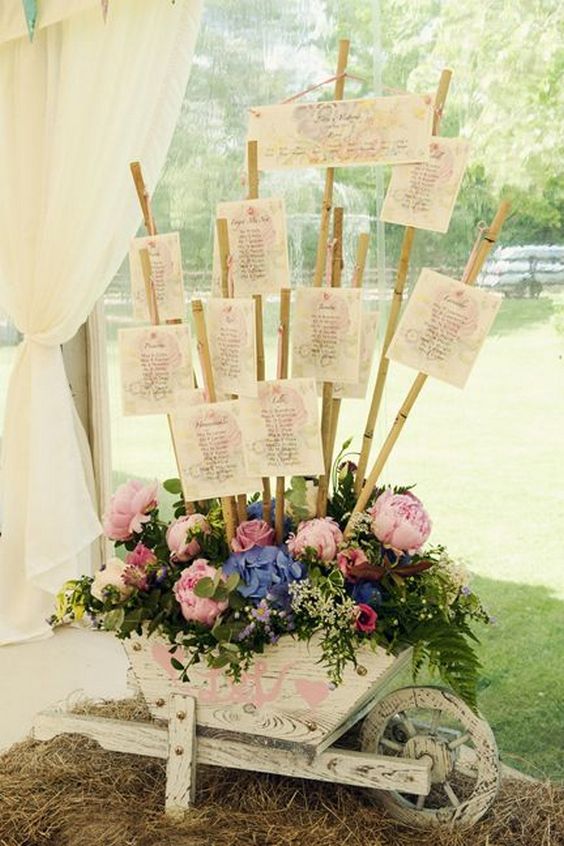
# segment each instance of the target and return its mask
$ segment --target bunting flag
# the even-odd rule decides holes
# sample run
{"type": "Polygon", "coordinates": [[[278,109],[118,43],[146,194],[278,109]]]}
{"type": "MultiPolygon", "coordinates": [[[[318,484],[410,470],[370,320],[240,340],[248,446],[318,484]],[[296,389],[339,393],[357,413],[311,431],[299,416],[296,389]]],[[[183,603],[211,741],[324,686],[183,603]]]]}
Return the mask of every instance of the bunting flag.
{"type": "Polygon", "coordinates": [[[37,18],[37,0],[22,0],[24,12],[26,19],[30,40],[31,41],[33,40],[37,18]]]}
{"type": "Polygon", "coordinates": [[[103,15],[104,22],[106,22],[108,13],[109,1],[110,0],[101,0],[102,13],[103,15]]]}

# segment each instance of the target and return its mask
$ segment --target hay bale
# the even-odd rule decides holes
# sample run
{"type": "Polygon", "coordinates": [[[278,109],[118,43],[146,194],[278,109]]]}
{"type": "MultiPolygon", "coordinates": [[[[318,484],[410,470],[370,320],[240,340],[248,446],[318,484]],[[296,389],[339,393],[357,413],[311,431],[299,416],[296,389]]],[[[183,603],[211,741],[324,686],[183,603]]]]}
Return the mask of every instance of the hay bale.
{"type": "MultiPolygon", "coordinates": [[[[303,846],[310,843],[320,846],[456,846],[562,846],[564,842],[564,788],[551,784],[507,779],[491,812],[470,832],[445,830],[413,831],[401,826],[368,801],[361,791],[343,786],[202,767],[198,772],[197,804],[182,824],[174,824],[163,817],[165,770],[164,761],[107,752],[94,742],[78,736],[61,736],[45,744],[29,740],[14,746],[0,758],[0,846],[303,846]]],[[[120,718],[151,719],[142,702],[130,701],[105,705],[83,705],[80,712],[120,718]]]]}

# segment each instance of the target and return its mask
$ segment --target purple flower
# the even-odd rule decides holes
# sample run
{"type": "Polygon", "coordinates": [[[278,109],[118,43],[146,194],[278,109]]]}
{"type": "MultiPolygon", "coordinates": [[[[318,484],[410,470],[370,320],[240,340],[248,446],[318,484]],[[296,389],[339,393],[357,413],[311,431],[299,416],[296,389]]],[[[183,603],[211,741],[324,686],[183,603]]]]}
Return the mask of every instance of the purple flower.
{"type": "Polygon", "coordinates": [[[257,607],[251,611],[251,615],[254,619],[259,621],[265,624],[268,624],[271,614],[270,610],[265,599],[262,599],[259,603],[257,607]]]}
{"type": "Polygon", "coordinates": [[[255,604],[267,596],[272,589],[304,577],[304,572],[302,564],[296,561],[282,548],[273,546],[254,547],[247,551],[231,554],[222,567],[225,578],[236,572],[241,577],[238,589],[242,596],[249,599],[255,604]]]}

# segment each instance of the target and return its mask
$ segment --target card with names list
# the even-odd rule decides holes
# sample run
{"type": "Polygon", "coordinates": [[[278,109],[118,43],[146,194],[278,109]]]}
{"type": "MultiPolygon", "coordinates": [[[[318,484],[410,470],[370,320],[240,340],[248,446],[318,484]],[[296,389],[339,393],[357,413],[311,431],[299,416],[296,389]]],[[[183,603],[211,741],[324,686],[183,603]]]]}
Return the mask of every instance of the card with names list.
{"type": "MultiPolygon", "coordinates": [[[[360,377],[357,383],[344,383],[338,382],[333,384],[333,399],[365,399],[371,372],[377,338],[379,318],[379,314],[377,310],[363,312],[362,317],[360,349],[360,377]]],[[[320,384],[319,391],[323,389],[320,384]]]]}
{"type": "Polygon", "coordinates": [[[205,312],[208,331],[208,340],[216,390],[222,394],[235,394],[239,396],[257,396],[256,342],[255,331],[255,303],[253,299],[211,298],[205,302],[205,312]]]}
{"type": "Polygon", "coordinates": [[[479,352],[492,325],[502,300],[502,295],[471,287],[425,267],[421,273],[405,309],[387,353],[388,358],[460,388],[464,387],[479,352]]]}
{"type": "Polygon", "coordinates": [[[251,475],[268,476],[317,475],[324,473],[324,465],[320,429],[319,412],[315,381],[311,379],[288,379],[259,382],[257,400],[247,400],[242,403],[245,440],[245,457],[247,469],[251,475]]]}
{"type": "Polygon", "coordinates": [[[354,99],[308,103],[296,102],[285,104],[253,107],[249,111],[248,140],[258,141],[258,167],[262,170],[272,170],[310,167],[351,166],[373,164],[396,164],[428,160],[433,118],[433,99],[431,95],[406,94],[372,99],[354,99]]]}
{"type": "Polygon", "coordinates": [[[191,403],[194,398],[194,386],[190,328],[184,324],[120,329],[118,335],[123,413],[127,415],[161,414],[174,412],[191,403]]]}
{"type": "MultiPolygon", "coordinates": [[[[216,216],[227,220],[231,261],[229,272],[233,291],[229,293],[236,297],[249,297],[255,294],[270,295],[279,293],[281,287],[287,287],[290,280],[285,209],[283,198],[271,198],[219,203],[217,207],[216,216]]],[[[214,238],[212,282],[213,296],[222,296],[219,250],[215,231],[214,238]]]]}
{"type": "Polygon", "coordinates": [[[241,413],[242,408],[240,399],[193,406],[173,418],[173,427],[184,492],[189,501],[249,493],[258,490],[261,485],[261,478],[251,478],[247,473],[244,456],[243,426],[241,413]]]}
{"type": "Polygon", "coordinates": [[[432,139],[429,149],[430,156],[427,162],[397,166],[392,169],[392,175],[380,216],[382,221],[443,233],[447,232],[464,173],[469,153],[470,146],[467,140],[459,138],[441,138],[437,137],[432,139]]]}
{"type": "Polygon", "coordinates": [[[185,319],[185,307],[182,274],[182,262],[179,232],[172,232],[132,239],[130,247],[129,257],[133,315],[136,321],[149,321],[151,318],[147,301],[147,295],[140,254],[141,249],[147,249],[151,266],[151,278],[154,289],[160,322],[176,319],[185,319]]]}
{"type": "Polygon", "coordinates": [[[291,334],[292,346],[292,378],[311,377],[320,382],[332,382],[355,383],[359,381],[360,365],[361,304],[361,289],[318,287],[296,289],[293,309],[291,334]]]}

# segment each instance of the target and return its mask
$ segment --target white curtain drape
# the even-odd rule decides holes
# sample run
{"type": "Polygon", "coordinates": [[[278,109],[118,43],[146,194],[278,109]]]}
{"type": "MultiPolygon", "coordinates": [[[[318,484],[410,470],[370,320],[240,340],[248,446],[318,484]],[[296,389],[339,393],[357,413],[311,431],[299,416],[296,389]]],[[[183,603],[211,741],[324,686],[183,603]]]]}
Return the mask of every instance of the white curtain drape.
{"type": "MultiPolygon", "coordinates": [[[[60,346],[74,335],[117,270],[141,218],[127,165],[136,158],[142,162],[148,186],[152,189],[162,167],[180,109],[201,16],[201,0],[113,0],[106,26],[97,3],[79,11],[73,0],[67,0],[68,15],[57,0],[56,23],[38,27],[34,41],[0,32],[0,305],[23,334],[9,385],[3,439],[3,524],[0,545],[0,644],[43,637],[50,633],[45,621],[51,610],[52,596],[64,580],[88,571],[89,546],[101,531],[92,501],[88,451],[66,379],[60,346]]],[[[9,1],[21,8],[21,0],[9,1]]]]}

